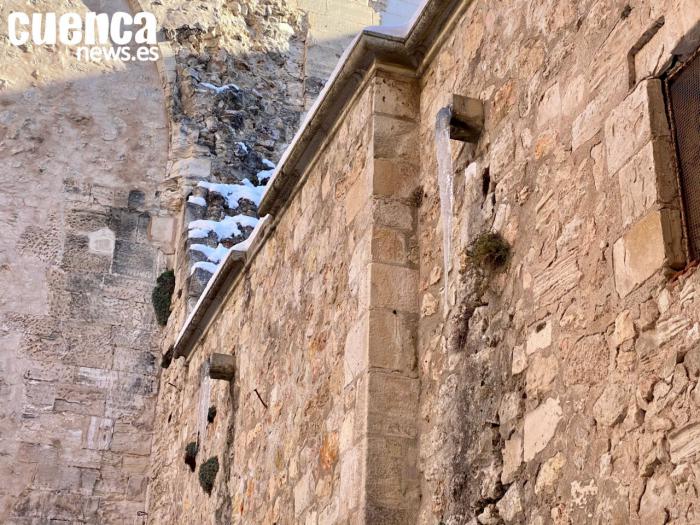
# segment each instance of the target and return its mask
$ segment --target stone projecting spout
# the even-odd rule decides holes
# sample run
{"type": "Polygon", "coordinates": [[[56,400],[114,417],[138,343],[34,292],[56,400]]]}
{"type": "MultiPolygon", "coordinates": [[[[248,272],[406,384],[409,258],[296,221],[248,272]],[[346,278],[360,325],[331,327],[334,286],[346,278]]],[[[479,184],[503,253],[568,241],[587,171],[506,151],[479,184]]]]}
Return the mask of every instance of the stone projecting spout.
{"type": "Polygon", "coordinates": [[[484,110],[483,103],[478,99],[457,95],[452,95],[451,102],[450,139],[464,142],[473,143],[477,143],[484,127],[484,110]]]}

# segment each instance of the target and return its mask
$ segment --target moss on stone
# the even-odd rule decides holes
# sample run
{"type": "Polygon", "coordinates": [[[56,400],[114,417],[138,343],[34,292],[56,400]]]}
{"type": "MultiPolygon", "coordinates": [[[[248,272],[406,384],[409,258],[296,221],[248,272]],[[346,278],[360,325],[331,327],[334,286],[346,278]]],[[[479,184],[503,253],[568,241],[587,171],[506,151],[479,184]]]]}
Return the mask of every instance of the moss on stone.
{"type": "Polygon", "coordinates": [[[157,320],[159,325],[165,326],[168,320],[170,314],[171,300],[175,287],[175,275],[173,270],[166,270],[157,278],[156,285],[153,290],[152,295],[152,301],[157,320]]]}
{"type": "Polygon", "coordinates": [[[501,268],[506,265],[510,257],[511,248],[508,242],[497,232],[483,232],[475,239],[470,248],[469,255],[472,261],[479,267],[494,270],[501,268]]]}
{"type": "Polygon", "coordinates": [[[196,458],[198,451],[199,447],[197,442],[194,441],[187,444],[185,448],[185,452],[184,459],[185,463],[189,466],[191,471],[194,472],[196,467],[196,458]]]}
{"type": "Polygon", "coordinates": [[[207,417],[207,419],[208,423],[212,423],[215,419],[217,414],[217,410],[216,406],[210,406],[208,410],[207,417]]]}
{"type": "Polygon", "coordinates": [[[203,489],[207,494],[211,494],[216,476],[219,469],[219,464],[218,457],[215,456],[210,458],[201,465],[199,471],[199,481],[203,489]]]}

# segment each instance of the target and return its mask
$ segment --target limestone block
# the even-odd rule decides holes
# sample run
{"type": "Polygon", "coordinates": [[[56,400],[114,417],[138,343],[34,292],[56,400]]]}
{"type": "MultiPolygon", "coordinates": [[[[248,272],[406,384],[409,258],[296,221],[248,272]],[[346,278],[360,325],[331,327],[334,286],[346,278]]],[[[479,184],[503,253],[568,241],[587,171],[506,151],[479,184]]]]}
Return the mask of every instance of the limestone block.
{"type": "Polygon", "coordinates": [[[388,309],[372,309],[369,314],[369,367],[399,371],[408,374],[415,373],[416,363],[416,350],[417,330],[418,324],[414,315],[398,313],[388,309]]]}
{"type": "Polygon", "coordinates": [[[687,425],[673,433],[669,434],[668,438],[670,446],[670,452],[671,460],[674,464],[678,464],[700,452],[700,423],[695,422],[687,425]]]}
{"type": "Polygon", "coordinates": [[[636,333],[634,323],[629,310],[620,313],[616,318],[615,323],[615,328],[611,340],[614,347],[618,347],[623,343],[635,337],[636,333]]]}
{"type": "Polygon", "coordinates": [[[660,139],[649,142],[620,169],[618,176],[620,191],[623,226],[626,227],[654,207],[657,203],[672,207],[676,206],[678,196],[671,145],[668,141],[660,139]]]}
{"type": "Polygon", "coordinates": [[[372,215],[376,225],[391,228],[408,232],[412,232],[414,225],[414,217],[415,207],[395,200],[381,199],[374,199],[373,205],[372,215]]]}
{"type": "Polygon", "coordinates": [[[514,347],[512,355],[512,365],[511,374],[516,375],[522,373],[527,367],[527,356],[523,346],[519,344],[519,346],[514,347]]]}
{"type": "Polygon", "coordinates": [[[126,453],[135,455],[148,456],[151,450],[151,435],[148,433],[135,431],[132,429],[122,432],[113,432],[112,439],[110,446],[110,450],[117,453],[126,453]]]}
{"type": "Polygon", "coordinates": [[[417,378],[406,377],[399,374],[373,371],[369,373],[367,429],[368,433],[375,435],[381,435],[412,439],[416,437],[418,432],[418,423],[415,417],[415,410],[418,405],[419,391],[419,382],[417,378]]]}
{"type": "Polygon", "coordinates": [[[373,307],[390,309],[408,313],[419,313],[419,307],[418,291],[419,275],[417,270],[379,263],[370,263],[371,283],[371,303],[373,307]]]}
{"type": "Polygon", "coordinates": [[[513,522],[523,510],[521,499],[520,489],[517,484],[512,484],[506,493],[496,505],[500,516],[507,523],[513,522]]]}
{"type": "Polygon", "coordinates": [[[376,115],[374,121],[374,158],[396,159],[400,159],[411,162],[416,162],[418,151],[417,144],[417,127],[416,123],[388,116],[380,115],[376,115]]]}
{"type": "Polygon", "coordinates": [[[382,114],[411,119],[415,119],[419,112],[419,100],[416,87],[413,83],[395,78],[391,78],[385,73],[379,72],[374,79],[373,108],[374,113],[382,114]]]}
{"type": "Polygon", "coordinates": [[[572,126],[572,148],[574,151],[590,140],[597,134],[601,127],[602,111],[603,101],[599,97],[590,102],[584,110],[575,119],[572,126]]]}
{"type": "Polygon", "coordinates": [[[506,441],[502,452],[503,464],[503,470],[501,476],[501,482],[504,484],[512,483],[515,479],[515,475],[522,463],[523,457],[523,447],[522,436],[515,434],[511,438],[506,441]]]}
{"type": "Polygon", "coordinates": [[[547,89],[539,104],[537,111],[537,123],[538,127],[543,128],[547,123],[560,117],[562,110],[562,100],[559,83],[555,83],[547,89]]]}
{"type": "Polygon", "coordinates": [[[546,306],[556,301],[568,292],[576,287],[580,280],[582,275],[575,253],[557,259],[548,267],[540,273],[534,276],[533,292],[536,303],[540,306],[546,306]]]}
{"type": "Polygon", "coordinates": [[[211,159],[207,158],[186,158],[176,161],[173,165],[171,172],[171,176],[178,177],[188,180],[200,180],[207,179],[211,173],[211,159]]]}
{"type": "Polygon", "coordinates": [[[176,228],[176,222],[174,217],[152,217],[149,226],[149,239],[155,242],[161,243],[168,245],[173,242],[176,228]]]}
{"type": "Polygon", "coordinates": [[[341,515],[346,515],[359,506],[361,498],[363,483],[365,476],[363,456],[359,447],[355,447],[344,453],[341,458],[340,479],[339,493],[340,497],[339,507],[341,515]]]}
{"type": "Polygon", "coordinates": [[[550,390],[558,371],[558,364],[557,359],[554,355],[545,357],[538,355],[531,362],[526,375],[526,390],[529,397],[534,397],[539,394],[544,393],[550,390]]]}
{"type": "Polygon", "coordinates": [[[369,190],[366,183],[362,177],[358,177],[353,184],[348,190],[345,196],[345,220],[348,225],[355,219],[361,209],[366,205],[369,200],[369,190]]]}
{"type": "Polygon", "coordinates": [[[115,244],[115,235],[113,231],[108,228],[103,228],[88,234],[88,247],[90,252],[99,255],[111,256],[113,252],[115,244]]]}
{"type": "Polygon", "coordinates": [[[537,351],[547,348],[551,345],[552,339],[552,328],[551,319],[548,318],[535,324],[530,330],[528,336],[526,344],[526,351],[527,355],[531,355],[537,351]]]}
{"type": "Polygon", "coordinates": [[[613,174],[626,164],[630,158],[652,139],[670,138],[670,131],[666,115],[661,82],[655,79],[640,82],[636,89],[615,109],[611,113],[605,123],[605,139],[607,155],[608,173],[613,174]]]}
{"type": "Polygon", "coordinates": [[[625,297],[634,289],[666,265],[672,268],[681,268],[684,263],[684,258],[681,237],[681,220],[679,211],[665,209],[657,211],[652,211],[634,225],[628,232],[615,242],[613,249],[613,259],[616,288],[620,297],[625,297]]]}
{"type": "Polygon", "coordinates": [[[558,399],[549,398],[536,408],[525,415],[524,424],[524,439],[523,443],[524,451],[524,461],[530,461],[541,451],[545,448],[554,435],[558,424],[562,417],[562,411],[558,399]]]}
{"type": "Polygon", "coordinates": [[[627,410],[628,402],[629,397],[626,390],[619,384],[613,383],[607,386],[596,402],[593,408],[593,415],[599,425],[612,426],[622,421],[627,410]]]}
{"type": "Polygon", "coordinates": [[[535,486],[535,493],[539,494],[544,491],[552,490],[555,484],[558,480],[562,469],[565,465],[567,461],[565,456],[560,451],[556,455],[549,459],[542,465],[538,474],[535,486]]]}
{"type": "Polygon", "coordinates": [[[349,329],[346,337],[344,354],[343,354],[345,385],[350,384],[356,377],[367,369],[368,363],[368,321],[367,316],[363,316],[363,318],[358,321],[349,329]]]}
{"type": "MultiPolygon", "coordinates": [[[[400,509],[405,508],[417,500],[418,482],[418,472],[414,465],[417,452],[417,445],[414,439],[391,436],[369,436],[367,440],[367,481],[366,495],[368,508],[383,509],[400,509]]],[[[376,523],[396,523],[396,520],[386,521],[370,521],[376,523]]]]}
{"type": "Polygon", "coordinates": [[[372,181],[374,194],[378,195],[403,199],[407,199],[411,197],[417,185],[417,175],[418,169],[414,164],[398,159],[385,159],[377,158],[373,160],[373,176],[372,181]]]}
{"type": "Polygon", "coordinates": [[[94,416],[90,418],[89,426],[85,438],[84,448],[94,450],[108,450],[111,444],[114,422],[112,419],[94,416]]]}
{"type": "Polygon", "coordinates": [[[499,134],[494,138],[490,151],[490,170],[491,176],[498,180],[506,174],[515,159],[515,137],[513,127],[510,123],[500,130],[499,134]]]}
{"type": "Polygon", "coordinates": [[[406,233],[394,229],[377,227],[373,229],[372,236],[372,260],[376,262],[383,262],[404,265],[408,264],[410,253],[406,233]]]}
{"type": "Polygon", "coordinates": [[[299,516],[308,506],[311,502],[314,495],[313,492],[314,487],[313,480],[313,475],[311,470],[308,470],[296,484],[294,487],[294,511],[296,516],[299,516]]]}
{"type": "Polygon", "coordinates": [[[700,44],[700,4],[694,0],[674,0],[671,5],[670,12],[666,17],[666,22],[668,26],[667,33],[667,37],[665,49],[670,52],[678,55],[691,53],[697,49],[700,44]]]}

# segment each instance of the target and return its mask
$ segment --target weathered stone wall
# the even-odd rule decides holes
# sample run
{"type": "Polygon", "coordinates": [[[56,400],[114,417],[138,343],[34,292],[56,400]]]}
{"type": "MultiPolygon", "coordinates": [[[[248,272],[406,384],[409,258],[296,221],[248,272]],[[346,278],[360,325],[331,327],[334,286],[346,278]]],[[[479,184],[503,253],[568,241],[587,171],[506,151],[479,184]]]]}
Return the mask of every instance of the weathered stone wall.
{"type": "MultiPolygon", "coordinates": [[[[10,523],[65,521],[95,523],[143,522],[159,353],[155,347],[169,344],[212,272],[203,272],[194,288],[189,286],[192,264],[208,262],[187,240],[187,223],[198,218],[216,221],[231,215],[257,216],[256,203],[245,201],[234,207],[226,206],[220,193],[196,187],[200,181],[261,186],[260,172],[272,168],[267,159],[277,160],[337,59],[337,52],[361,26],[373,23],[382,8],[342,1],[312,18],[306,11],[277,0],[203,3],[146,0],[65,2],[54,0],[33,6],[40,11],[150,11],[156,13],[164,36],[157,68],[153,63],[105,64],[78,62],[70,49],[35,46],[13,47],[0,34],[0,154],[4,201],[1,280],[6,290],[0,305],[0,333],[4,341],[0,449],[0,521],[10,523]],[[178,279],[171,322],[164,333],[155,328],[149,296],[157,274],[167,266],[175,267],[178,279]],[[343,12],[370,13],[332,24],[343,12]],[[324,39],[307,40],[311,28],[323,33],[324,39]],[[310,46],[317,55],[312,78],[310,46]]],[[[0,13],[3,24],[12,10],[30,10],[26,2],[3,2],[0,13]]],[[[226,247],[250,234],[251,227],[242,227],[242,233],[227,240],[226,247]]],[[[215,249],[219,240],[211,238],[197,243],[215,249]]],[[[338,437],[329,434],[328,449],[332,455],[338,437]]]]}
{"type": "Polygon", "coordinates": [[[284,209],[273,218],[274,227],[232,287],[186,364],[178,359],[165,373],[157,419],[160,432],[155,459],[151,511],[154,521],[318,523],[696,523],[698,317],[693,270],[678,274],[686,262],[670,135],[659,75],[697,44],[692,31],[700,16],[695,2],[550,1],[546,2],[473,2],[450,30],[416,83],[409,71],[373,71],[284,209]],[[453,93],[480,98],[486,107],[485,131],[476,147],[452,141],[454,207],[449,271],[445,272],[435,146],[436,115],[453,93]],[[481,231],[498,230],[511,245],[512,256],[504,269],[480,274],[468,250],[481,231]],[[198,463],[216,455],[222,463],[210,498],[183,461],[186,443],[199,441],[198,463]],[[233,383],[207,379],[206,363],[210,353],[232,354],[237,365],[233,383]],[[207,425],[207,410],[216,404],[217,418],[207,425]]]}
{"type": "MultiPolygon", "coordinates": [[[[149,297],[157,271],[166,264],[156,248],[170,245],[167,217],[159,217],[157,191],[165,173],[168,139],[163,93],[153,63],[103,64],[79,62],[62,46],[52,50],[29,45],[22,49],[10,46],[4,35],[6,17],[12,9],[29,10],[28,2],[4,2],[0,9],[3,35],[0,40],[0,172],[2,207],[0,214],[0,281],[3,292],[0,301],[0,400],[0,523],[142,523],[144,509],[157,379],[158,339],[149,297]]],[[[60,12],[86,9],[73,3],[52,2],[50,8],[60,12]]],[[[114,1],[110,8],[127,10],[125,3],[114,1]]]]}
{"type": "Polygon", "coordinates": [[[177,359],[162,375],[163,388],[157,410],[157,424],[161,430],[154,452],[149,514],[153,523],[185,522],[200,523],[263,523],[304,521],[306,514],[338,512],[339,492],[352,490],[352,484],[341,486],[339,449],[346,405],[355,403],[356,390],[344,391],[344,345],[350,329],[359,316],[363,290],[353,277],[353,253],[367,242],[368,223],[347,191],[367,173],[370,135],[368,104],[370,89],[361,96],[326,150],[325,157],[312,168],[303,192],[298,195],[246,275],[226,300],[188,365],[177,359]],[[198,442],[197,465],[216,455],[221,466],[211,498],[199,487],[198,472],[193,473],[184,462],[185,445],[190,442],[198,442]],[[212,352],[233,354],[236,359],[236,383],[208,379],[206,361],[212,352]],[[209,407],[216,406],[217,417],[208,425],[207,414],[209,407]]]}
{"type": "Polygon", "coordinates": [[[489,2],[473,2],[423,76],[421,100],[421,180],[426,193],[420,216],[421,317],[418,354],[422,390],[420,465],[424,479],[419,522],[477,523],[697,523],[696,392],[699,313],[694,297],[698,279],[693,271],[668,279],[685,262],[670,134],[660,81],[651,79],[673,60],[671,52],[699,19],[695,2],[489,2]],[[453,142],[456,205],[449,282],[450,323],[440,315],[444,283],[434,142],[434,117],[450,92],[477,97],[486,103],[485,133],[475,149],[453,142]],[[505,272],[492,276],[478,306],[466,317],[460,303],[473,291],[467,249],[479,231],[494,228],[512,244],[513,256],[505,272]],[[461,329],[463,344],[449,344],[461,329]]]}

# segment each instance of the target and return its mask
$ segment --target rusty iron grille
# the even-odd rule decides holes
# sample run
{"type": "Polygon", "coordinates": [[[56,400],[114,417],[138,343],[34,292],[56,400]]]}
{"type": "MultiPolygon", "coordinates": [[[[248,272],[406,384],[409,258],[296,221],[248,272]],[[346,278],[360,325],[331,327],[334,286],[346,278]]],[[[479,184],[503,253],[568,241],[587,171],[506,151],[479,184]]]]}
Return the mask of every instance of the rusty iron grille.
{"type": "Polygon", "coordinates": [[[696,55],[673,72],[667,77],[666,86],[669,101],[671,121],[676,149],[679,181],[682,196],[684,220],[687,232],[689,256],[694,260],[700,259],[700,54],[696,55]]]}

